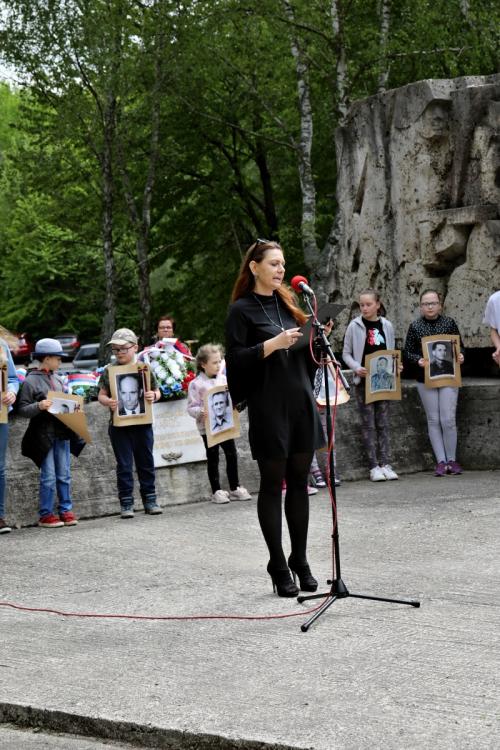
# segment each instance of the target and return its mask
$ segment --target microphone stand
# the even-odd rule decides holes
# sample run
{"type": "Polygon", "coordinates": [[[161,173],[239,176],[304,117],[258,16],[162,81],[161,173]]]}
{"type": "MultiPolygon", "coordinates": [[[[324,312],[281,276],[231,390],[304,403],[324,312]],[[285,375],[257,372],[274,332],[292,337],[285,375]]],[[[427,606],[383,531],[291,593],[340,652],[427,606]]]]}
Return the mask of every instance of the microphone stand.
{"type": "MultiPolygon", "coordinates": [[[[420,607],[420,602],[415,600],[394,599],[362,594],[351,593],[347,588],[341,577],[340,551],[336,492],[335,481],[335,464],[332,448],[328,453],[330,488],[332,500],[332,510],[334,525],[332,537],[333,543],[332,580],[326,580],[331,589],[325,593],[296,597],[299,603],[309,600],[327,597],[325,601],[319,608],[301,627],[301,632],[307,632],[310,627],[335,601],[349,597],[377,601],[410,605],[416,608],[420,607]]],[[[348,392],[350,388],[337,360],[334,355],[322,325],[319,321],[311,304],[310,295],[304,292],[305,302],[312,316],[313,327],[316,331],[316,339],[321,349],[325,390],[327,433],[328,444],[330,448],[332,436],[331,410],[328,377],[328,361],[332,363],[338,376],[348,392]]]]}

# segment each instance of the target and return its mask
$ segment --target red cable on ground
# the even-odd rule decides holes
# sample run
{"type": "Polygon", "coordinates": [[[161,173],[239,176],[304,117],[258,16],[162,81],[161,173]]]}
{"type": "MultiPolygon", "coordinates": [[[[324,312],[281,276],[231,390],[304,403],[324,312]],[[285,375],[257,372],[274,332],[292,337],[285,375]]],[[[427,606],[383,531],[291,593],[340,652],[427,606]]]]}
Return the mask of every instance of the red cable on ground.
{"type": "MultiPolygon", "coordinates": [[[[65,617],[91,618],[94,619],[113,619],[161,621],[218,620],[267,620],[291,618],[311,614],[321,607],[323,602],[311,609],[292,613],[269,615],[166,615],[165,616],[145,615],[109,614],[98,613],[71,612],[49,608],[35,607],[30,607],[14,603],[4,601],[0,601],[0,607],[5,607],[25,612],[54,614],[65,617]]],[[[326,594],[325,599],[330,596],[326,594]]]]}
{"type": "MultiPolygon", "coordinates": [[[[297,617],[312,614],[322,606],[325,599],[329,598],[330,594],[326,594],[319,604],[313,608],[291,613],[268,615],[174,615],[137,615],[72,612],[42,607],[30,607],[5,601],[0,601],[0,607],[9,608],[25,612],[53,614],[66,617],[101,619],[119,619],[143,621],[185,621],[208,620],[253,620],[251,621],[282,619],[297,617]]],[[[337,370],[336,375],[335,399],[334,408],[332,412],[332,422],[331,439],[328,447],[327,472],[327,482],[333,513],[333,524],[332,535],[335,530],[337,521],[337,512],[332,490],[329,466],[330,464],[329,457],[334,445],[335,425],[339,376],[337,370]]],[[[314,355],[313,346],[314,331],[311,329],[309,345],[312,359],[318,366],[322,366],[323,362],[317,360],[314,355]]],[[[317,301],[314,297],[314,311],[315,317],[317,312],[317,301]]],[[[334,549],[332,549],[332,571],[334,562],[334,549]]]]}

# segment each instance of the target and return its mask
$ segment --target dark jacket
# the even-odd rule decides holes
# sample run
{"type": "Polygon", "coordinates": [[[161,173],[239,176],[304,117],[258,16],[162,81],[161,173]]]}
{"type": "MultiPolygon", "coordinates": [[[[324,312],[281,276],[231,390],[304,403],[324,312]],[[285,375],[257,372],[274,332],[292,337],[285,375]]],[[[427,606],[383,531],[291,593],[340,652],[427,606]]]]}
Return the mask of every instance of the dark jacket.
{"type": "Polygon", "coordinates": [[[39,468],[51,447],[55,439],[70,440],[70,451],[77,457],[85,445],[85,441],[77,435],[52,414],[39,410],[38,403],[46,398],[49,390],[58,391],[63,391],[63,381],[59,375],[40,370],[32,370],[27,373],[26,379],[22,386],[18,404],[18,411],[21,416],[30,418],[30,422],[22,440],[21,449],[22,455],[32,459],[39,468]]]}

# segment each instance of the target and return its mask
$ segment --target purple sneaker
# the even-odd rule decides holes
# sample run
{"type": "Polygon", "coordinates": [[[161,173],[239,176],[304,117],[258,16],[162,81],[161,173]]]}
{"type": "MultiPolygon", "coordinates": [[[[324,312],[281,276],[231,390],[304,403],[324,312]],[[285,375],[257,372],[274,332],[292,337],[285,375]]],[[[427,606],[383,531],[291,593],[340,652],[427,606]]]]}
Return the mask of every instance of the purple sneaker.
{"type": "Polygon", "coordinates": [[[446,475],[447,467],[446,463],[443,460],[436,465],[434,475],[438,477],[442,477],[446,475]]]}
{"type": "Polygon", "coordinates": [[[459,475],[463,473],[463,472],[462,468],[458,462],[454,461],[449,461],[447,467],[449,474],[454,475],[459,475]]]}

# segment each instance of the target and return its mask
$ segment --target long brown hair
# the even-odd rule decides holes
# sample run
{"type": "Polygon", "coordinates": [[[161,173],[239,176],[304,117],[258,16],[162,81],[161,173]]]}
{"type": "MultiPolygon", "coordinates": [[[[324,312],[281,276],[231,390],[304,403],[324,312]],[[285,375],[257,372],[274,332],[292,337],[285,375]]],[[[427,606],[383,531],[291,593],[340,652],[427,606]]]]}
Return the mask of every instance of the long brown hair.
{"type": "Polygon", "coordinates": [[[379,312],[381,316],[386,317],[386,309],[381,299],[379,291],[373,288],[365,288],[360,292],[358,296],[358,300],[363,295],[368,295],[373,297],[376,302],[380,303],[379,312]]]}
{"type": "MultiPolygon", "coordinates": [[[[274,249],[283,250],[278,242],[270,240],[257,240],[248,249],[241,265],[240,270],[232,291],[231,300],[233,302],[252,293],[255,287],[255,280],[250,268],[250,263],[253,261],[260,263],[268,250],[274,249]]],[[[288,285],[282,283],[280,287],[275,290],[280,299],[299,325],[303,325],[307,320],[307,316],[300,308],[294,294],[288,285]]]]}

